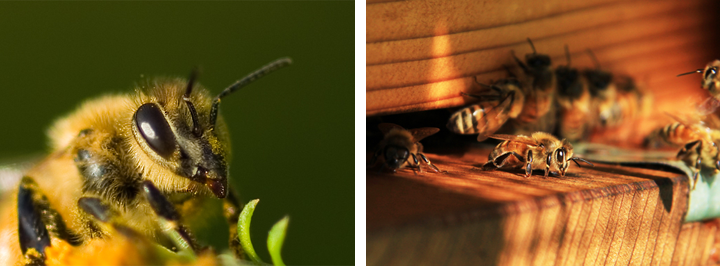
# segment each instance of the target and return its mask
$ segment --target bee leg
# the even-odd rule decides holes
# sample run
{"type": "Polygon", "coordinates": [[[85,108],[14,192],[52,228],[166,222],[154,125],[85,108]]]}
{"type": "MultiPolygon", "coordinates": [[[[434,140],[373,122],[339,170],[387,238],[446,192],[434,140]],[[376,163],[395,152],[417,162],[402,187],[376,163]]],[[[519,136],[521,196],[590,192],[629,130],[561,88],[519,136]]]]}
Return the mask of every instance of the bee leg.
{"type": "Polygon", "coordinates": [[[483,163],[482,169],[485,170],[490,170],[495,169],[497,168],[492,160],[489,160],[489,161],[484,164],[483,163]]]}
{"type": "Polygon", "coordinates": [[[429,165],[432,169],[438,173],[440,173],[441,172],[438,167],[437,167],[433,164],[430,161],[423,153],[418,153],[418,154],[425,163],[429,165]]]}
{"type": "Polygon", "coordinates": [[[525,73],[529,73],[530,71],[526,65],[517,57],[514,51],[511,51],[511,53],[513,57],[517,63],[523,70],[525,73]]]}
{"type": "Polygon", "coordinates": [[[197,253],[200,249],[198,244],[188,229],[180,223],[180,216],[171,202],[156,188],[152,182],[147,180],[142,182],[142,193],[145,197],[153,210],[161,219],[164,224],[163,226],[168,226],[178,233],[185,243],[180,243],[190,248],[197,253]]]}
{"type": "Polygon", "coordinates": [[[701,157],[702,147],[702,141],[699,141],[699,145],[697,145],[696,149],[697,155],[696,166],[696,170],[693,183],[693,189],[695,188],[699,179],[699,172],[700,172],[702,156],[701,157]]]}
{"type": "Polygon", "coordinates": [[[416,155],[412,153],[409,154],[412,156],[412,157],[415,164],[414,168],[415,167],[417,168],[419,173],[422,173],[422,170],[419,162],[416,155]]]}
{"type": "Polygon", "coordinates": [[[681,148],[676,157],[682,160],[686,162],[686,164],[694,171],[692,178],[693,178],[692,183],[693,181],[692,189],[694,189],[697,180],[699,176],[700,167],[701,161],[701,150],[702,150],[701,146],[702,141],[698,140],[686,144],[681,148]],[[697,157],[694,162],[689,162],[685,161],[691,155],[690,150],[692,150],[695,149],[697,157]]]}
{"type": "Polygon", "coordinates": [[[45,247],[50,246],[50,237],[62,239],[75,247],[83,242],[81,237],[68,229],[59,213],[51,207],[47,198],[39,188],[36,182],[31,178],[27,177],[23,177],[19,185],[17,202],[18,220],[18,230],[19,242],[21,249],[27,260],[33,263],[37,261],[43,264],[45,247]]]}
{"type": "Polygon", "coordinates": [[[131,239],[145,239],[141,234],[117,221],[118,213],[108,204],[104,203],[101,199],[93,197],[81,197],[78,201],[78,207],[95,218],[96,220],[111,226],[118,232],[131,239]]]}
{"type": "Polygon", "coordinates": [[[25,181],[28,177],[25,177],[19,188],[18,195],[18,215],[19,227],[18,231],[21,250],[27,260],[34,262],[40,262],[36,264],[44,264],[44,248],[50,246],[50,238],[44,222],[41,216],[41,211],[35,203],[35,192],[33,188],[28,188],[25,181]]]}
{"type": "Polygon", "coordinates": [[[544,178],[547,178],[549,175],[550,170],[549,167],[550,169],[549,165],[546,165],[546,168],[544,174],[544,178]]]}
{"type": "Polygon", "coordinates": [[[236,258],[240,259],[244,259],[245,255],[238,236],[237,229],[237,225],[240,214],[242,210],[242,205],[235,192],[230,186],[228,189],[228,196],[223,199],[223,214],[227,221],[228,221],[230,234],[229,243],[229,247],[231,251],[235,254],[236,258]]]}
{"type": "Polygon", "coordinates": [[[517,75],[511,70],[510,66],[506,65],[503,65],[503,68],[507,71],[509,76],[512,78],[517,78],[517,75]]]}
{"type": "Polygon", "coordinates": [[[532,172],[532,163],[533,161],[532,150],[528,150],[526,162],[526,166],[525,170],[526,174],[526,178],[530,177],[532,172]]]}

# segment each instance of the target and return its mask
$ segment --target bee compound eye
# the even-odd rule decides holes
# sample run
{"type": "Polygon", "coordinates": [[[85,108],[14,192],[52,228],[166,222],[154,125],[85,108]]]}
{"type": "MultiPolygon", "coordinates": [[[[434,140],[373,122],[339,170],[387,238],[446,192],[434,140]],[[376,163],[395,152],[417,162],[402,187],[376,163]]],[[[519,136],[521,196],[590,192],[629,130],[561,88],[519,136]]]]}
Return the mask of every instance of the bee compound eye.
{"type": "Polygon", "coordinates": [[[400,159],[407,159],[409,156],[409,151],[406,149],[402,149],[398,150],[398,155],[400,159]]]}
{"type": "Polygon", "coordinates": [[[139,107],[135,114],[134,119],[138,130],[149,146],[159,155],[163,157],[169,157],[174,152],[176,145],[175,137],[165,117],[159,107],[153,103],[146,103],[139,107]]]}
{"type": "Polygon", "coordinates": [[[703,75],[704,75],[704,79],[713,79],[714,77],[717,73],[717,68],[715,67],[711,67],[706,70],[703,75]]]}
{"type": "Polygon", "coordinates": [[[557,158],[558,162],[562,163],[563,162],[565,161],[565,153],[563,149],[559,149],[558,151],[557,149],[557,158]]]}

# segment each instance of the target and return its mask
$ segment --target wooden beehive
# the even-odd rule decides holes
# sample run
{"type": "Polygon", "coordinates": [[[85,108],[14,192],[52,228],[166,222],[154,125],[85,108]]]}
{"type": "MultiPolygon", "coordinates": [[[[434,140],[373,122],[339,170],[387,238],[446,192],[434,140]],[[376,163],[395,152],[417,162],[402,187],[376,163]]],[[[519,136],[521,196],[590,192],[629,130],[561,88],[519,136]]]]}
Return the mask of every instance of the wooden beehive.
{"type": "MultiPolygon", "coordinates": [[[[718,223],[714,221],[683,223],[688,201],[688,176],[678,172],[604,165],[591,169],[573,168],[566,179],[533,177],[526,179],[517,173],[476,171],[472,168],[487,160],[488,149],[437,153],[428,148],[428,157],[449,173],[414,175],[409,169],[393,175],[369,170],[367,178],[367,257],[369,265],[466,264],[538,265],[619,264],[651,265],[683,264],[692,265],[718,263],[716,244],[718,223]]],[[[367,1],[367,63],[366,114],[373,122],[385,115],[458,107],[468,104],[473,100],[460,94],[477,89],[473,79],[486,82],[503,78],[507,75],[502,65],[513,64],[512,51],[521,56],[532,51],[526,40],[531,37],[538,52],[551,55],[552,61],[565,63],[564,44],[569,46],[573,66],[595,67],[585,50],[592,49],[604,70],[631,76],[654,95],[654,110],[657,115],[693,107],[691,102],[707,96],[699,87],[700,75],[680,77],[675,75],[703,67],[720,54],[714,50],[718,30],[713,26],[719,6],[711,1],[464,1],[430,1],[367,1]]],[[[614,135],[614,142],[642,138],[633,124],[614,135]]]]}

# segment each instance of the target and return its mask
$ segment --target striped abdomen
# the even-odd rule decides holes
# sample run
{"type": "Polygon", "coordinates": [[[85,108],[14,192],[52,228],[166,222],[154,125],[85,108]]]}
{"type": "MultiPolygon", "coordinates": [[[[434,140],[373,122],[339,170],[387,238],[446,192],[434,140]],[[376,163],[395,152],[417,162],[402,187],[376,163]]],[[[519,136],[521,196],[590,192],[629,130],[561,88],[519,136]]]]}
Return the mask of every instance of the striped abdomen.
{"type": "Polygon", "coordinates": [[[458,134],[479,134],[478,139],[480,141],[486,139],[485,135],[489,135],[495,133],[509,118],[507,110],[508,105],[507,101],[502,104],[498,105],[497,101],[491,102],[484,102],[468,106],[457,111],[451,116],[447,124],[447,128],[451,131],[458,134]]]}
{"type": "Polygon", "coordinates": [[[680,146],[684,145],[689,142],[704,138],[698,132],[695,128],[686,126],[683,123],[676,122],[659,129],[658,136],[663,140],[668,143],[673,145],[680,146]]]}

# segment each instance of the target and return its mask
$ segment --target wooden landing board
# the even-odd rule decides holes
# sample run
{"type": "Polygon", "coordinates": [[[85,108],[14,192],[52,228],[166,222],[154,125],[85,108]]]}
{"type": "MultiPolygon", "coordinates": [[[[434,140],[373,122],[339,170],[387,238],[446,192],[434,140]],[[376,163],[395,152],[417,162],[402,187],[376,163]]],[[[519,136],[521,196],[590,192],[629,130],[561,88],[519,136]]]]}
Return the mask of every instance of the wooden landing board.
{"type": "Polygon", "coordinates": [[[599,164],[591,168],[579,168],[573,164],[565,178],[551,177],[545,180],[539,172],[527,179],[522,172],[484,171],[473,169],[474,165],[486,162],[489,150],[469,152],[462,156],[427,154],[429,159],[448,174],[426,173],[415,175],[411,170],[400,170],[396,174],[382,173],[369,169],[367,179],[367,265],[541,265],[666,265],[670,264],[689,265],[708,264],[712,260],[717,261],[716,241],[717,223],[681,223],[687,207],[688,178],[678,173],[664,171],[599,164]]]}
{"type": "Polygon", "coordinates": [[[480,89],[474,82],[474,77],[484,83],[508,77],[503,65],[513,65],[512,50],[521,58],[532,51],[526,39],[532,38],[538,53],[549,54],[554,66],[567,64],[563,46],[568,44],[573,66],[581,68],[595,67],[586,50],[591,49],[595,53],[603,69],[619,74],[630,75],[643,87],[655,94],[659,104],[657,110],[671,110],[678,107],[678,97],[705,95],[699,87],[700,76],[677,78],[677,74],[703,67],[719,55],[715,45],[719,29],[714,22],[717,18],[717,3],[710,0],[676,1],[672,0],[640,1],[595,0],[589,1],[534,1],[530,0],[510,1],[441,0],[397,1],[372,0],[367,3],[366,94],[366,115],[382,115],[463,106],[473,101],[460,93],[480,89]]]}

